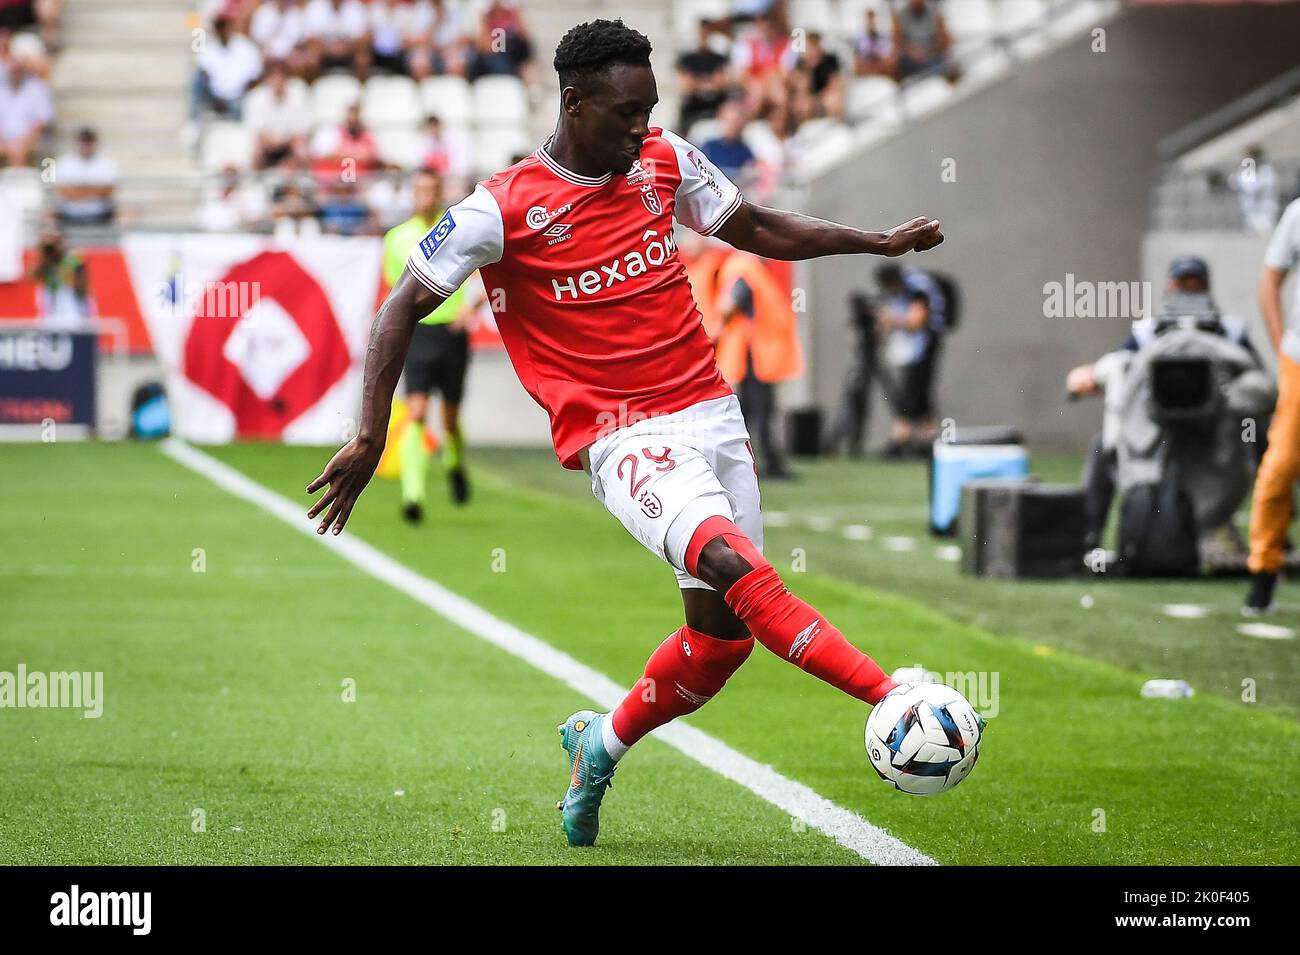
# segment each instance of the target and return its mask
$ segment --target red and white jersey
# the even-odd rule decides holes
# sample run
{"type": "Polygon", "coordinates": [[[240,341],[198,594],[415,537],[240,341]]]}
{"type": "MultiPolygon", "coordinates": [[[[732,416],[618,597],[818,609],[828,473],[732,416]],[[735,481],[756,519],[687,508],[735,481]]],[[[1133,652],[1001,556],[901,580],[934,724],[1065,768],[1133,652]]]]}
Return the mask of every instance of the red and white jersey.
{"type": "Polygon", "coordinates": [[[479,269],[506,349],[525,390],[549,413],[555,450],[565,468],[578,469],[578,452],[606,434],[648,416],[674,413],[698,402],[732,393],[721,376],[674,241],[673,218],[703,235],[713,234],[742,203],[738,189],[693,146],[672,133],[653,127],[643,144],[640,160],[626,175],[580,176],[560,166],[543,148],[482,183],[465,200],[450,208],[412,253],[407,265],[415,277],[438,294],[447,296],[479,269]]]}

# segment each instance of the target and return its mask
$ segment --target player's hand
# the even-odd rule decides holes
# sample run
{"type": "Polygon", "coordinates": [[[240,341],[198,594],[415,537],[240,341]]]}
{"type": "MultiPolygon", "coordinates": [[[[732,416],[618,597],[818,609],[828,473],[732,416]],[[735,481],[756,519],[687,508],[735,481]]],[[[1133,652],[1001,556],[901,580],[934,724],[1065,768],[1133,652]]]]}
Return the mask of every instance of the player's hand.
{"type": "Polygon", "coordinates": [[[884,254],[889,257],[896,257],[912,251],[925,251],[935,247],[944,241],[939,220],[922,216],[913,219],[888,231],[885,235],[885,245],[884,254]]]}
{"type": "Polygon", "coordinates": [[[347,521],[356,501],[373,476],[383,452],[383,446],[357,437],[350,441],[334,455],[320,475],[305,490],[310,495],[328,485],[328,491],[308,510],[308,518],[313,519],[328,507],[324,518],[316,530],[323,535],[332,523],[334,535],[340,533],[347,521]]]}

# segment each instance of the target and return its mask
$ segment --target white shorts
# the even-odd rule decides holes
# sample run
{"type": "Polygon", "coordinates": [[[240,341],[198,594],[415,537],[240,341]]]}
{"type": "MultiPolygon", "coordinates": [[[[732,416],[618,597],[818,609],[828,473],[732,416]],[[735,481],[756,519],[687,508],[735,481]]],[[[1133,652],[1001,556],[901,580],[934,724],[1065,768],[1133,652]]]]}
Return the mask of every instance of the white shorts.
{"type": "Polygon", "coordinates": [[[686,572],[684,564],[686,551],[695,530],[709,517],[722,516],[732,520],[761,552],[763,545],[759,490],[754,457],[738,399],[733,395],[702,401],[679,412],[646,418],[598,439],[589,449],[593,494],[638,541],[674,568],[680,588],[712,589],[686,572]]]}

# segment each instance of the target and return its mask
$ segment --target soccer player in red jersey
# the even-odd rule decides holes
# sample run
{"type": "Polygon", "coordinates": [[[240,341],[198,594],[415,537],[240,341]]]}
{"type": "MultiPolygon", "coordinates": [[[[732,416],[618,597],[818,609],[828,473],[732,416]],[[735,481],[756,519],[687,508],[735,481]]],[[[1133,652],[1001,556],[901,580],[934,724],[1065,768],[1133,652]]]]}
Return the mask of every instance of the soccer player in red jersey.
{"type": "Polygon", "coordinates": [[[524,387],[550,416],[554,446],[562,466],[589,474],[594,495],[639,541],[674,568],[682,593],[686,622],[653,652],[637,685],[611,714],[579,711],[559,727],[571,766],[570,787],[560,804],[566,836],[574,846],[595,843],[600,804],[619,758],[649,731],[700,707],[720,691],[758,642],[793,665],[872,705],[893,688],[893,681],[824,617],[789,591],[763,555],[757,472],[737,399],[720,375],[674,241],[674,222],[767,258],[789,260],[858,253],[892,256],[930,249],[944,241],[938,220],[921,217],[879,233],[751,204],[694,146],[649,121],[658,97],[647,38],[618,21],[596,20],[573,27],[559,43],[554,61],[562,90],[557,130],[535,153],[488,179],[444,214],[415,250],[373,325],[365,363],[360,430],[306,489],[327,491],[309,510],[321,534],[341,531],[383,452],[391,401],[416,324],[479,269],[510,359],[524,387]]]}

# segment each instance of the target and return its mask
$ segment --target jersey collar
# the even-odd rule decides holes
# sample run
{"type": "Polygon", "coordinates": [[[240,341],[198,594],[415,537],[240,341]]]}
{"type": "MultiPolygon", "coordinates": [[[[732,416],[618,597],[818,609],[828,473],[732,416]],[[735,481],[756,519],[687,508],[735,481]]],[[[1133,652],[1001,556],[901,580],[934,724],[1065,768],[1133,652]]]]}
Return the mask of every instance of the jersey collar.
{"type": "Polygon", "coordinates": [[[547,151],[547,147],[551,144],[554,136],[550,136],[535,153],[539,161],[559,177],[575,185],[590,187],[597,187],[606,184],[612,177],[612,173],[607,173],[599,177],[593,177],[583,176],[569,170],[556,161],[547,151]]]}

